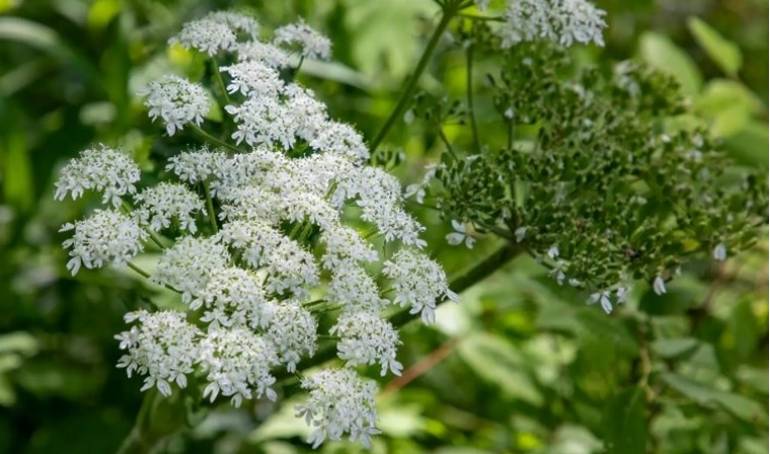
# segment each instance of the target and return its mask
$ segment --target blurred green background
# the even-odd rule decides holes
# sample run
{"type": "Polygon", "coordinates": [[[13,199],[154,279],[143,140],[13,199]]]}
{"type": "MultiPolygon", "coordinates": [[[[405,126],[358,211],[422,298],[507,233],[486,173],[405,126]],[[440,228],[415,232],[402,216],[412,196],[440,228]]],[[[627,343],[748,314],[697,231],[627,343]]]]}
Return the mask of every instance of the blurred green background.
{"type": "MultiPolygon", "coordinates": [[[[335,63],[306,65],[300,78],[327,102],[333,116],[353,123],[370,138],[391,110],[400,83],[413,66],[439,11],[430,0],[217,1],[81,0],[0,0],[0,453],[97,453],[114,451],[129,430],[140,403],[139,382],[113,367],[119,355],[113,335],[123,329],[122,314],[137,300],[152,298],[155,290],[117,270],[83,271],[73,278],[67,274],[58,226],[83,214],[95,201],[53,203],[52,185],[58,166],[89,144],[100,141],[126,147],[149,172],[188,137],[163,138],[161,128],[150,123],[135,92],[145,81],[169,71],[200,77],[204,68],[200,57],[178,49],[167,50],[165,42],[184,22],[214,9],[246,8],[269,29],[302,16],[333,39],[335,63]]],[[[706,261],[690,264],[664,297],[654,297],[645,284],[638,284],[628,305],[610,316],[585,305],[585,296],[557,286],[531,259],[518,258],[485,282],[462,294],[462,304],[442,307],[435,327],[412,324],[403,329],[400,359],[408,371],[402,378],[381,383],[380,424],[384,434],[375,441],[374,452],[459,454],[525,452],[582,453],[601,452],[768,453],[768,339],[767,240],[720,266],[706,261]]],[[[636,57],[677,77],[697,113],[740,166],[767,168],[768,4],[761,0],[608,0],[596,2],[608,11],[607,47],[575,51],[580,59],[602,65],[636,57]]],[[[291,401],[276,407],[261,402],[235,411],[225,404],[164,446],[168,452],[252,452],[285,453],[306,452],[304,423],[293,418],[291,401]]],[[[442,148],[431,126],[400,124],[388,143],[407,158],[396,170],[404,183],[416,180],[442,148]]],[[[465,82],[463,51],[444,42],[421,88],[451,98],[461,98],[465,82]]],[[[429,227],[429,247],[452,275],[496,246],[491,238],[470,251],[445,245],[446,225],[436,214],[414,210],[429,227]]],[[[479,123],[485,135],[495,135],[491,102],[480,101],[479,123]]],[[[322,452],[358,452],[358,447],[330,442],[322,452]]],[[[446,132],[462,144],[464,131],[450,128],[446,132]]]]}

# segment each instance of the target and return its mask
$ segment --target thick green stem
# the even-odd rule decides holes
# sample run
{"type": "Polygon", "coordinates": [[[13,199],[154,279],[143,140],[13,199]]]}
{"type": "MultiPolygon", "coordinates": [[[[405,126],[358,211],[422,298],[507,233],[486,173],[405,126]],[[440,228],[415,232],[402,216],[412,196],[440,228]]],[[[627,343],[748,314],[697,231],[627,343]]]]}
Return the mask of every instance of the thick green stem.
{"type": "Polygon", "coordinates": [[[230,104],[230,100],[228,90],[227,92],[226,86],[222,77],[220,69],[218,63],[212,59],[212,71],[214,74],[214,78],[217,82],[217,83],[226,103],[226,104],[230,104]]]}
{"type": "Polygon", "coordinates": [[[384,124],[373,140],[371,146],[371,152],[374,153],[377,149],[395,123],[402,115],[409,102],[422,74],[426,68],[429,61],[440,39],[453,17],[457,14],[457,10],[453,7],[448,7],[442,13],[441,19],[421,57],[414,71],[405,83],[404,88],[396,105],[384,124]]]}

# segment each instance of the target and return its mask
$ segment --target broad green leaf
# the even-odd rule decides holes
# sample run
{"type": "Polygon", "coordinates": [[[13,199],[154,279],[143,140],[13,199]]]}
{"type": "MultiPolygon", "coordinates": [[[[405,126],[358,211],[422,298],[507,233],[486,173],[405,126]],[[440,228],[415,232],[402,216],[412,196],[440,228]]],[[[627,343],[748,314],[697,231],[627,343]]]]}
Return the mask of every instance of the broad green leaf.
{"type": "Polygon", "coordinates": [[[612,454],[645,454],[646,448],[647,434],[645,400],[644,392],[639,386],[624,391],[615,396],[608,404],[605,411],[602,425],[606,431],[604,437],[606,452],[612,454]]]}
{"type": "Polygon", "coordinates": [[[690,57],[682,49],[677,46],[666,36],[653,32],[644,32],[639,39],[639,51],[642,59],[651,66],[674,77],[680,84],[684,93],[691,96],[695,95],[700,89],[702,82],[702,77],[697,67],[690,57]]]}
{"type": "Polygon", "coordinates": [[[742,130],[748,125],[752,118],[761,108],[761,104],[754,94],[740,82],[724,79],[715,79],[707,83],[702,93],[695,101],[695,107],[697,111],[711,121],[711,130],[714,135],[724,137],[732,135],[742,130]]]}
{"type": "Polygon", "coordinates": [[[721,36],[719,32],[697,17],[693,17],[688,20],[688,26],[690,31],[696,40],[714,62],[727,74],[734,77],[742,66],[742,55],[738,46],[734,43],[721,36]]]}
{"type": "Polygon", "coordinates": [[[676,338],[674,339],[661,339],[653,341],[651,345],[654,352],[664,358],[673,358],[692,351],[698,344],[698,340],[693,338],[676,338]]]}
{"type": "Polygon", "coordinates": [[[25,212],[31,208],[34,202],[34,184],[27,140],[23,127],[19,124],[12,124],[7,131],[7,135],[0,137],[0,163],[5,170],[2,181],[5,198],[8,203],[20,211],[25,212]]]}
{"type": "Polygon", "coordinates": [[[761,166],[767,169],[768,163],[768,146],[770,142],[768,131],[767,124],[754,120],[749,123],[743,128],[724,139],[724,144],[731,157],[741,164],[748,166],[761,166]]]}
{"type": "Polygon", "coordinates": [[[461,357],[480,377],[498,386],[511,397],[520,399],[535,405],[540,405],[543,398],[534,381],[527,371],[526,362],[515,346],[499,336],[486,333],[481,333],[463,340],[458,348],[461,357]]]}
{"type": "Polygon", "coordinates": [[[662,380],[670,386],[695,402],[701,405],[710,407],[718,406],[726,410],[741,419],[755,423],[766,420],[765,412],[760,404],[752,400],[737,394],[712,388],[704,384],[692,380],[679,374],[667,372],[660,375],[662,380]]]}

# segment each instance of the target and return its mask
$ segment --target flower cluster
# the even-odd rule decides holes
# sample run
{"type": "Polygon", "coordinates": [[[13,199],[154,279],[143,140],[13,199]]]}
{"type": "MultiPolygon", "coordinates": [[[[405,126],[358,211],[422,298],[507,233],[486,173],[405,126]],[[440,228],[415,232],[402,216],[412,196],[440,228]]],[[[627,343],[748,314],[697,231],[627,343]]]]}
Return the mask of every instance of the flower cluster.
{"type": "MultiPolygon", "coordinates": [[[[118,365],[146,377],[143,390],[156,386],[164,396],[172,392],[172,383],[183,389],[191,373],[205,380],[202,397],[213,401],[224,395],[237,407],[250,398],[276,399],[276,374],[281,368],[292,374],[317,351],[319,316],[335,321],[327,334],[337,340],[337,354],[344,366],[303,378],[302,385],[311,395],[299,412],[315,429],[310,441],[314,445],[344,436],[366,443],[376,431],[375,385],[358,377],[355,367],[378,366],[381,374],[400,374],[402,367],[396,356],[400,340],[395,327],[383,316],[389,305],[408,306],[426,322],[434,321],[433,309],[442,299],[455,299],[442,268],[422,252],[424,228],[403,207],[403,190],[396,177],[368,165],[369,149],[356,128],[330,118],[324,105],[311,91],[291,81],[279,71],[288,62],[289,51],[298,50],[304,58],[329,58],[330,41],[300,22],[276,30],[272,44],[257,41],[257,22],[231,13],[214,13],[188,24],[172,41],[214,56],[222,52],[235,53],[234,64],[220,68],[230,100],[224,111],[231,116],[231,138],[245,150],[199,147],[174,153],[165,166],[172,179],[136,190],[140,170],[128,157],[105,147],[88,150],[61,171],[56,197],[79,197],[86,188],[103,191],[105,202],[123,206],[124,212],[101,208],[84,220],[64,226],[75,234],[63,243],[70,251],[70,270],[128,264],[155,283],[179,293],[187,312],[134,312],[125,319],[134,326],[117,336],[126,354],[118,365]],[[142,252],[149,238],[162,249],[152,273],[145,273],[130,261],[142,252]],[[371,241],[386,242],[392,258],[383,257],[371,241]],[[382,292],[377,282],[386,282],[390,289],[382,292]],[[382,267],[381,279],[369,273],[382,267]],[[351,226],[365,224],[366,234],[351,226]]],[[[189,124],[202,128],[208,103],[203,86],[172,75],[150,83],[145,95],[150,118],[160,118],[171,136],[189,124]]]]}
{"type": "Polygon", "coordinates": [[[503,48],[507,48],[522,42],[541,40],[547,40],[566,47],[570,46],[575,43],[587,44],[594,43],[600,46],[604,45],[602,32],[606,25],[604,18],[605,12],[597,8],[586,0],[510,0],[508,4],[505,16],[506,21],[499,31],[503,48]]]}

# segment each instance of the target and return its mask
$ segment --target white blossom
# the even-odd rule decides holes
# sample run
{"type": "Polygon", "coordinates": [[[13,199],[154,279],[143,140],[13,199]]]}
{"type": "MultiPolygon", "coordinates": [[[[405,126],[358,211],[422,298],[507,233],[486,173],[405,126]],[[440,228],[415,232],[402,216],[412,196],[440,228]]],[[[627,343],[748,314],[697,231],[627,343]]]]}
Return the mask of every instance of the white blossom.
{"type": "Polygon", "coordinates": [[[326,37],[306,24],[303,20],[283,26],[275,30],[274,37],[274,44],[291,49],[298,48],[301,55],[306,58],[311,58],[324,60],[328,60],[331,55],[331,41],[326,37]]]}
{"type": "Polygon", "coordinates": [[[151,278],[156,283],[170,286],[181,292],[183,301],[188,304],[205,288],[213,275],[228,267],[230,258],[228,251],[219,241],[218,237],[200,238],[187,236],[178,240],[172,247],[165,250],[159,259],[151,278]]]}
{"type": "Polygon", "coordinates": [[[261,96],[265,96],[275,98],[283,88],[283,83],[278,72],[274,69],[259,62],[250,60],[222,67],[221,71],[227,73],[230,77],[230,81],[227,87],[227,91],[232,94],[238,92],[244,95],[261,96]]]}
{"type": "Polygon", "coordinates": [[[208,14],[204,19],[212,20],[226,25],[235,33],[242,33],[253,39],[258,38],[259,24],[252,16],[231,11],[216,11],[208,14]]]}
{"type": "Polygon", "coordinates": [[[237,44],[236,49],[239,61],[248,61],[250,60],[257,61],[267,66],[278,69],[289,66],[290,56],[283,50],[273,45],[257,41],[251,41],[237,44]]]}
{"type": "Polygon", "coordinates": [[[415,199],[418,203],[422,204],[426,195],[426,190],[431,182],[434,178],[439,168],[436,164],[430,164],[425,167],[426,171],[423,176],[420,182],[407,186],[404,192],[404,197],[407,198],[415,197],[415,199]]]}
{"type": "Polygon", "coordinates": [[[69,254],[71,258],[66,265],[68,270],[75,276],[81,266],[90,269],[103,267],[106,263],[121,265],[126,263],[143,250],[143,241],[147,239],[147,234],[138,224],[136,220],[124,214],[114,210],[97,209],[90,217],[76,222],[64,224],[59,231],[67,231],[74,230],[73,237],[62,242],[64,249],[70,249],[69,254]]]}
{"type": "Polygon", "coordinates": [[[170,158],[165,170],[172,171],[180,180],[193,184],[204,182],[210,178],[221,166],[226,157],[225,153],[218,151],[211,151],[205,146],[196,150],[182,152],[170,158]]]}
{"type": "Polygon", "coordinates": [[[499,31],[502,41],[502,48],[511,47],[521,42],[540,40],[546,40],[554,42],[564,47],[568,47],[575,43],[588,44],[592,42],[600,46],[604,45],[602,33],[606,25],[604,18],[606,13],[586,0],[509,0],[505,16],[506,21],[499,31]]]}
{"type": "Polygon", "coordinates": [[[591,294],[588,301],[589,304],[601,303],[600,304],[605,313],[610,314],[613,309],[613,298],[617,304],[625,302],[628,296],[629,288],[623,285],[619,285],[615,288],[611,288],[596,292],[591,294]]]}
{"type": "MultiPolygon", "coordinates": [[[[294,132],[296,136],[301,138],[307,142],[312,142],[318,136],[322,134],[324,129],[328,127],[329,122],[325,104],[316,99],[312,91],[294,83],[286,85],[284,92],[286,99],[285,104],[287,116],[294,126],[294,132]]],[[[358,145],[352,142],[352,148],[358,145]]],[[[348,137],[349,140],[354,141],[355,139],[348,137]]]]}
{"type": "Polygon", "coordinates": [[[517,243],[519,243],[523,241],[526,237],[528,228],[526,227],[518,227],[514,232],[515,238],[517,243]]]}
{"type": "Polygon", "coordinates": [[[258,398],[264,395],[271,400],[278,398],[272,387],[276,380],[270,373],[271,368],[278,364],[278,358],[272,344],[261,337],[245,329],[236,328],[227,330],[210,330],[201,342],[199,363],[207,374],[206,378],[209,383],[203,391],[203,396],[213,402],[221,392],[222,396],[231,397],[231,403],[238,408],[244,399],[258,398]]]}
{"type": "Polygon", "coordinates": [[[346,362],[348,366],[370,365],[379,363],[381,368],[380,375],[385,376],[389,370],[396,375],[400,375],[403,367],[396,359],[397,349],[401,342],[395,329],[389,322],[368,311],[360,311],[358,312],[346,312],[341,315],[334,326],[330,330],[330,334],[339,336],[340,340],[337,344],[338,356],[346,362]]]}
{"type": "Polygon", "coordinates": [[[440,265],[422,253],[409,249],[401,249],[388,261],[384,263],[383,272],[388,278],[392,279],[395,292],[395,303],[404,306],[411,306],[410,314],[420,313],[424,323],[430,324],[435,321],[434,310],[438,300],[449,299],[457,302],[458,296],[449,289],[446,275],[440,265]]]}
{"type": "Polygon", "coordinates": [[[250,266],[256,269],[266,264],[266,260],[270,253],[273,251],[284,241],[293,241],[267,223],[258,220],[244,221],[235,220],[223,225],[220,233],[222,241],[243,252],[242,257],[250,266]]]}
{"type": "Polygon", "coordinates": [[[453,228],[454,232],[446,235],[446,239],[449,244],[454,246],[459,245],[464,243],[468,249],[472,249],[475,243],[476,239],[472,236],[468,225],[456,220],[451,220],[451,224],[453,228]]]}
{"type": "Polygon", "coordinates": [[[194,234],[197,230],[195,215],[205,212],[204,204],[198,195],[191,191],[184,185],[176,183],[161,182],[155,186],[145,189],[134,198],[139,205],[135,211],[138,218],[143,225],[148,225],[151,230],[158,231],[170,227],[172,219],[178,220],[180,228],[194,234]]]}
{"type": "Polygon", "coordinates": [[[252,329],[265,328],[271,320],[274,310],[273,304],[269,302],[261,285],[256,276],[248,271],[234,267],[230,267],[218,271],[211,276],[206,286],[189,305],[192,310],[203,309],[201,321],[209,324],[209,330],[216,330],[222,328],[236,328],[247,327],[252,329]]]}
{"type": "Polygon", "coordinates": [[[220,52],[232,50],[236,46],[237,37],[235,33],[226,22],[210,17],[206,17],[202,19],[188,22],[184,24],[181,31],[169,40],[169,44],[178,44],[189,49],[194,49],[207,54],[213,56],[220,52]]]}
{"type": "Polygon", "coordinates": [[[317,337],[317,322],[310,312],[295,303],[289,302],[278,305],[264,337],[273,343],[281,363],[286,364],[288,372],[292,373],[296,371],[296,366],[303,356],[311,356],[315,353],[317,337]]]}
{"type": "Polygon", "coordinates": [[[327,300],[342,304],[345,311],[359,311],[363,310],[377,312],[388,303],[388,300],[381,297],[376,282],[364,269],[349,261],[340,263],[333,271],[327,294],[327,300]]]}
{"type": "Polygon", "coordinates": [[[236,130],[231,136],[238,144],[244,142],[252,146],[259,145],[280,146],[284,149],[291,149],[295,143],[296,124],[292,115],[283,105],[277,97],[261,97],[250,97],[240,105],[225,105],[226,112],[233,116],[233,120],[236,124],[236,130]]]}
{"type": "Polygon", "coordinates": [[[724,243],[719,243],[714,248],[712,254],[713,258],[718,261],[725,261],[727,257],[727,249],[724,243]]]}
{"type": "Polygon", "coordinates": [[[266,283],[266,287],[269,291],[277,293],[291,292],[296,296],[301,296],[307,293],[307,288],[317,285],[319,281],[319,271],[313,255],[304,249],[297,243],[293,241],[287,241],[281,243],[268,254],[265,260],[268,277],[266,283]]]}
{"type": "Polygon", "coordinates": [[[315,449],[327,439],[334,441],[339,440],[347,433],[351,441],[357,441],[369,448],[371,436],[380,433],[376,426],[376,407],[374,398],[377,391],[374,381],[361,379],[352,369],[343,369],[339,370],[322,370],[302,380],[302,388],[309,391],[307,402],[297,407],[297,415],[304,418],[307,424],[315,429],[307,440],[315,449]]]}
{"type": "Polygon", "coordinates": [[[209,112],[209,99],[203,87],[175,75],[166,75],[160,79],[149,83],[145,89],[139,93],[146,98],[144,103],[149,110],[149,116],[154,120],[160,117],[165,124],[168,135],[172,136],[178,131],[182,130],[186,124],[191,123],[199,126],[203,121],[203,117],[209,112]]]}
{"type": "Polygon", "coordinates": [[[324,230],[321,235],[321,240],[325,247],[325,252],[322,258],[322,263],[325,268],[331,270],[339,269],[344,264],[348,261],[365,262],[375,262],[378,258],[378,253],[366,240],[361,237],[355,229],[340,224],[336,224],[324,230]]]}
{"type": "Polygon", "coordinates": [[[85,190],[95,190],[103,193],[103,203],[109,203],[117,208],[121,203],[121,197],[127,194],[132,194],[136,193],[135,184],[140,178],[140,170],[137,164],[128,156],[122,152],[101,144],[96,147],[86,149],[80,152],[78,157],[70,161],[61,169],[59,177],[55,184],[55,200],[63,200],[69,193],[73,200],[81,197],[85,190]]]}
{"type": "Polygon", "coordinates": [[[558,246],[556,245],[552,245],[548,250],[546,254],[548,257],[554,260],[558,258],[560,254],[560,251],[558,246]]]}
{"type": "Polygon", "coordinates": [[[666,293],[666,289],[665,280],[660,276],[656,276],[653,283],[653,289],[656,295],[662,295],[666,293]]]}
{"type": "Polygon", "coordinates": [[[123,317],[128,324],[138,321],[138,325],[132,326],[129,331],[125,331],[115,336],[119,343],[120,349],[128,351],[118,361],[117,367],[126,369],[127,374],[130,378],[135,370],[139,375],[146,375],[141,391],[156,387],[162,395],[168,396],[172,394],[171,384],[174,383],[181,388],[185,388],[187,384],[187,374],[193,373],[193,365],[198,356],[197,339],[201,333],[197,328],[186,321],[184,313],[172,311],[163,311],[152,313],[142,310],[128,313],[123,317]]]}
{"type": "Polygon", "coordinates": [[[319,131],[317,136],[310,141],[310,146],[318,151],[336,154],[344,156],[356,162],[363,162],[369,158],[369,152],[361,134],[348,124],[331,121],[325,124],[319,131]]]}

